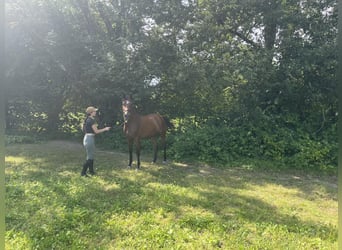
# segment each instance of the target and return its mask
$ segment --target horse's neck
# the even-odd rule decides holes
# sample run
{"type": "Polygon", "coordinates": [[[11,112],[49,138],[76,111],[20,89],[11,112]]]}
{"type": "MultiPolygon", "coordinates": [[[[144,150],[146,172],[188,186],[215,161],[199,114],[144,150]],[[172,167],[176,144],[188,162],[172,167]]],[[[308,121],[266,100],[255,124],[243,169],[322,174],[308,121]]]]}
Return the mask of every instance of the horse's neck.
{"type": "Polygon", "coordinates": [[[131,113],[130,117],[127,119],[126,124],[129,127],[138,127],[136,126],[141,123],[140,122],[142,116],[140,114],[136,113],[131,113]]]}
{"type": "Polygon", "coordinates": [[[138,114],[131,114],[127,121],[125,122],[124,129],[125,134],[129,137],[134,138],[136,137],[139,130],[140,124],[140,120],[141,116],[138,114]]]}
{"type": "Polygon", "coordinates": [[[140,119],[142,115],[138,114],[136,111],[132,111],[128,120],[135,120],[140,119]]]}

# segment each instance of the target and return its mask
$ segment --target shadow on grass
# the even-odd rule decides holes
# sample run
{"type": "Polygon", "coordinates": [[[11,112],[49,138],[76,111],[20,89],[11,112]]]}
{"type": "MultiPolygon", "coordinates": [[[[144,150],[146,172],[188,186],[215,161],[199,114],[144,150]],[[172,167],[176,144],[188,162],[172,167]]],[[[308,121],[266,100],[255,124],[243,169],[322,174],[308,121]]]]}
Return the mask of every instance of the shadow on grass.
{"type": "MultiPolygon", "coordinates": [[[[292,174],[286,177],[281,173],[256,173],[250,170],[236,169],[218,169],[207,167],[196,167],[178,164],[163,165],[159,164],[151,165],[143,161],[143,168],[139,171],[126,169],[127,154],[117,154],[113,152],[100,152],[96,161],[98,176],[93,178],[81,178],[79,174],[84,155],[82,147],[69,147],[49,145],[42,150],[42,145],[9,150],[9,155],[22,157],[22,162],[6,162],[6,205],[9,209],[6,215],[7,231],[20,231],[26,234],[32,240],[32,245],[39,244],[46,247],[51,247],[52,241],[58,238],[61,243],[84,247],[84,243],[75,240],[78,234],[82,234],[81,229],[86,223],[92,232],[100,232],[107,236],[109,241],[122,234],[128,234],[124,228],[116,225],[114,235],[112,230],[105,226],[108,219],[115,214],[124,216],[130,213],[137,213],[142,214],[148,211],[161,209],[167,213],[172,213],[182,227],[188,227],[194,230],[204,230],[210,227],[211,220],[217,219],[227,233],[232,230],[236,230],[239,221],[246,221],[261,225],[279,225],[285,228],[290,232],[314,238],[318,237],[325,240],[335,241],[337,237],[337,229],[332,226],[324,225],[309,221],[303,221],[294,216],[279,213],[277,208],[257,198],[239,194],[239,190],[248,188],[248,184],[263,185],[270,183],[279,184],[288,187],[301,189],[306,195],[310,192],[310,188],[305,187],[306,182],[301,175],[303,181],[298,183],[296,177],[290,182],[292,174]],[[206,211],[213,215],[213,219],[189,214],[185,208],[206,211]]],[[[335,195],[331,190],[331,196],[335,195]]]]}

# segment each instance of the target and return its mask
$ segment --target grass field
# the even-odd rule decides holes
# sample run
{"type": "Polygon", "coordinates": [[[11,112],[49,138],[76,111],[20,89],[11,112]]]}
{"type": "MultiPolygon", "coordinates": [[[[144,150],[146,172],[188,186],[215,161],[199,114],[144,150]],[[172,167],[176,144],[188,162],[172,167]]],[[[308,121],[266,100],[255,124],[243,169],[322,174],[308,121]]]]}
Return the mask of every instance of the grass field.
{"type": "Polygon", "coordinates": [[[142,152],[142,171],[127,170],[127,154],[98,150],[95,162],[97,176],[90,178],[80,177],[80,171],[85,155],[81,144],[59,141],[51,141],[38,144],[15,144],[6,147],[6,235],[5,242],[7,250],[34,249],[206,249],[337,249],[337,177],[290,170],[274,170],[256,169],[251,166],[232,166],[226,169],[194,164],[183,164],[170,161],[167,165],[150,163],[151,154],[142,152]]]}

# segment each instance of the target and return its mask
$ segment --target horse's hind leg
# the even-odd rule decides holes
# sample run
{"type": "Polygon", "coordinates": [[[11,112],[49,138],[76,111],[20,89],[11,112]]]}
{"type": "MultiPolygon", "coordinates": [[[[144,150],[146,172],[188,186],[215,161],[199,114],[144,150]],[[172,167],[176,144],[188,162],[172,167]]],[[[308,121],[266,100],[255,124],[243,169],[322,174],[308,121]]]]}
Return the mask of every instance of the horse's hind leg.
{"type": "Polygon", "coordinates": [[[164,153],[163,158],[163,162],[166,163],[166,140],[165,135],[163,136],[161,136],[161,141],[163,148],[164,153]]]}

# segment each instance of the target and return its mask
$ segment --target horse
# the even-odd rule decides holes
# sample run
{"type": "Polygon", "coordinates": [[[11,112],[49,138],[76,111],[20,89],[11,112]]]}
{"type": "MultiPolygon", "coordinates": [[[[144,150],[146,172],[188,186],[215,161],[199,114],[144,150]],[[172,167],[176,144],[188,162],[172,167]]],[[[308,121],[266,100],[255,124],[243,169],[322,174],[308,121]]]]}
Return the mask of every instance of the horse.
{"type": "Polygon", "coordinates": [[[160,136],[162,145],[164,152],[164,157],[163,162],[166,162],[166,133],[168,129],[174,127],[172,123],[165,117],[157,113],[150,114],[146,115],[142,115],[138,114],[133,103],[132,99],[130,98],[122,98],[122,107],[124,122],[123,131],[128,141],[129,159],[128,167],[131,168],[132,164],[132,158],[133,144],[135,144],[137,161],[137,170],[140,169],[140,161],[141,139],[150,138],[153,145],[153,149],[154,153],[152,162],[155,163],[157,159],[158,148],[158,144],[157,140],[160,136]]]}

